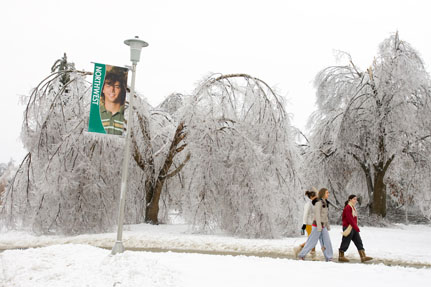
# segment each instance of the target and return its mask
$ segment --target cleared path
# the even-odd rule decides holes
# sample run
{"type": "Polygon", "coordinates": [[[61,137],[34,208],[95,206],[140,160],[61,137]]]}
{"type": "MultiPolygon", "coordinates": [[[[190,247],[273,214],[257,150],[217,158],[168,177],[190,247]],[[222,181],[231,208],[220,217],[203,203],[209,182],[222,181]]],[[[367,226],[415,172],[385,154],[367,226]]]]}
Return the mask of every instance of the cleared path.
{"type": "MultiPolygon", "coordinates": [[[[173,248],[169,249],[161,248],[138,248],[126,248],[126,251],[158,252],[192,253],[214,255],[242,256],[253,256],[257,257],[278,258],[282,258],[296,260],[293,253],[260,252],[244,252],[228,251],[210,250],[188,249],[179,249],[173,248]]],[[[396,266],[413,268],[422,269],[422,268],[431,269],[431,264],[425,263],[415,263],[400,261],[398,260],[382,259],[374,257],[373,260],[365,263],[361,263],[360,260],[353,258],[349,258],[350,262],[348,263],[340,263],[338,264],[365,264],[369,265],[378,264],[382,264],[386,266],[396,266]]],[[[27,249],[32,248],[39,248],[47,246],[45,245],[43,246],[26,246],[10,248],[0,248],[0,252],[7,250],[27,249]]],[[[92,245],[92,246],[109,250],[111,250],[113,246],[102,246],[92,245]]],[[[318,261],[324,261],[324,258],[321,256],[317,256],[318,261]]],[[[338,257],[334,257],[334,262],[338,263],[337,258],[338,257]]],[[[311,261],[310,259],[306,259],[306,261],[311,261]]]]}

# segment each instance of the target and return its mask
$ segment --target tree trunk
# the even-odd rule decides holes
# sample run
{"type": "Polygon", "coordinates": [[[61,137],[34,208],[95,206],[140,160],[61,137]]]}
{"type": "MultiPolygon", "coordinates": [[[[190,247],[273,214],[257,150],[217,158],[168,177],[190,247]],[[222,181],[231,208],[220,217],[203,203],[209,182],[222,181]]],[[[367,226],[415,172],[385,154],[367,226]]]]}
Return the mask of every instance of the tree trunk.
{"type": "Polygon", "coordinates": [[[160,197],[164,182],[164,181],[165,180],[161,181],[158,180],[155,186],[156,187],[152,186],[150,188],[150,192],[151,196],[147,196],[146,201],[145,223],[155,224],[158,224],[159,202],[160,197]]]}
{"type": "Polygon", "coordinates": [[[158,215],[159,209],[158,200],[156,204],[155,201],[151,201],[153,202],[148,203],[146,207],[145,220],[146,223],[154,224],[157,225],[158,223],[158,215]]]}
{"type": "MultiPolygon", "coordinates": [[[[159,201],[164,183],[169,176],[169,172],[171,165],[172,167],[174,157],[185,148],[186,143],[179,147],[178,146],[182,140],[186,137],[186,133],[183,132],[184,128],[184,124],[182,121],[177,128],[174,136],[167,156],[157,178],[154,183],[152,182],[147,192],[146,201],[146,209],[145,222],[153,224],[158,224],[159,201]]],[[[181,170],[184,165],[182,163],[177,169],[178,171],[181,170]]],[[[188,155],[184,163],[190,158],[188,155]]]]}
{"type": "MultiPolygon", "coordinates": [[[[184,122],[180,122],[176,130],[167,155],[163,165],[156,178],[156,172],[154,168],[154,154],[152,154],[145,159],[140,152],[135,140],[134,143],[134,158],[139,167],[146,173],[146,165],[149,169],[145,185],[146,196],[145,201],[146,204],[145,209],[145,223],[158,224],[159,202],[164,183],[165,183],[166,179],[178,173],[183,168],[185,164],[190,158],[190,154],[187,155],[185,160],[170,174],[169,173],[170,167],[172,166],[175,155],[181,152],[187,146],[186,142],[179,146],[186,136],[184,129],[185,127],[184,122]]],[[[148,145],[151,146],[151,138],[148,132],[148,120],[146,120],[138,115],[140,127],[148,145]]]]}
{"type": "Polygon", "coordinates": [[[372,210],[372,213],[378,215],[382,217],[386,217],[386,186],[384,182],[384,180],[385,172],[381,171],[375,172],[374,186],[372,210]]]}

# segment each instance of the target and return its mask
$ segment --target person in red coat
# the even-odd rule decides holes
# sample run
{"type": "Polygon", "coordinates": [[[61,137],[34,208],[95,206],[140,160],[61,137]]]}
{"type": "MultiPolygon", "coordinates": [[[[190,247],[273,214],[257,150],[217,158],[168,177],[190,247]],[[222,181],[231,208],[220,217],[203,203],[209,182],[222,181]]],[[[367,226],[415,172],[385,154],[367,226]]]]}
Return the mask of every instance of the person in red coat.
{"type": "Polygon", "coordinates": [[[357,212],[355,206],[357,202],[357,198],[356,195],[350,195],[345,203],[342,215],[342,219],[343,235],[341,244],[339,250],[339,262],[350,262],[344,255],[347,250],[349,246],[351,241],[353,241],[357,248],[361,259],[361,262],[365,262],[374,259],[366,256],[361,237],[357,219],[358,217],[357,212]]]}

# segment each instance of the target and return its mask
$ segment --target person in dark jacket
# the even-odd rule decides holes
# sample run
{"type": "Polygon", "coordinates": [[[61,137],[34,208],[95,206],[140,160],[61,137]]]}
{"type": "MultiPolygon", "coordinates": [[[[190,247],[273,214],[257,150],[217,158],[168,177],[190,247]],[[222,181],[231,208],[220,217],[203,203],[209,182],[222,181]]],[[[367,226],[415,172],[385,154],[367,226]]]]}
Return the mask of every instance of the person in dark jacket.
{"type": "Polygon", "coordinates": [[[358,215],[355,206],[357,202],[357,197],[353,194],[348,197],[348,199],[345,203],[342,215],[342,219],[343,235],[341,244],[339,250],[339,262],[350,262],[344,255],[347,250],[349,246],[351,241],[353,241],[357,248],[361,259],[361,262],[365,262],[374,259],[366,256],[362,241],[360,234],[360,230],[358,226],[358,220],[357,222],[358,215]]]}

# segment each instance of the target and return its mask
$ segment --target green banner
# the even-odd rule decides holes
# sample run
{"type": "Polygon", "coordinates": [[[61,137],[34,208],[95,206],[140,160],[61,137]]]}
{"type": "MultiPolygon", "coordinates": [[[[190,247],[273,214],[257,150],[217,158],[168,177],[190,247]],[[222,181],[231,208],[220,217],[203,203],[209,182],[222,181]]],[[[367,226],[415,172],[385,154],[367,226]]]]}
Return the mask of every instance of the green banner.
{"type": "Polygon", "coordinates": [[[93,82],[91,98],[90,114],[89,121],[89,125],[88,130],[89,132],[106,133],[101,121],[99,105],[100,103],[100,98],[104,81],[106,68],[104,64],[95,63],[93,78],[93,82]]]}
{"type": "Polygon", "coordinates": [[[124,113],[126,97],[128,69],[121,67],[117,67],[103,64],[95,63],[93,78],[93,83],[91,97],[89,124],[88,131],[98,133],[118,135],[123,135],[125,128],[125,124],[124,113]]]}

